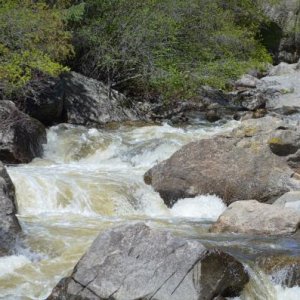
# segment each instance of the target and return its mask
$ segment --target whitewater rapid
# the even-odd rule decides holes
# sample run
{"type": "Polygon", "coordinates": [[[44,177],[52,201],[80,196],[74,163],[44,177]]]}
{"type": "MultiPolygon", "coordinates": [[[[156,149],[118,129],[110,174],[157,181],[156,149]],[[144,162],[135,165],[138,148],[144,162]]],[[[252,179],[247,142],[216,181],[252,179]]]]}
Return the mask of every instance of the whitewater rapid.
{"type": "MultiPolygon", "coordinates": [[[[171,229],[178,234],[196,236],[202,233],[209,243],[215,243],[224,246],[243,243],[243,241],[223,241],[216,238],[212,240],[205,236],[209,224],[217,219],[226,208],[222,200],[214,195],[201,195],[192,199],[181,199],[170,209],[166,207],[158,193],[144,183],[143,174],[155,164],[169,157],[188,142],[209,137],[230,130],[239,124],[233,121],[219,126],[200,124],[183,128],[176,128],[166,124],[149,126],[123,126],[112,129],[97,129],[62,124],[49,129],[47,134],[48,142],[44,148],[44,156],[26,165],[10,166],[8,171],[15,185],[18,205],[18,217],[26,236],[25,242],[20,243],[14,256],[0,258],[0,299],[10,300],[45,299],[59,280],[68,274],[96,236],[105,228],[120,224],[142,220],[154,226],[171,229]]],[[[300,289],[285,289],[274,285],[266,279],[253,281],[240,299],[265,299],[276,300],[287,299],[296,300],[295,295],[299,295],[300,289]],[[255,285],[262,286],[264,284],[268,286],[265,298],[250,298],[255,292],[255,285]]]]}

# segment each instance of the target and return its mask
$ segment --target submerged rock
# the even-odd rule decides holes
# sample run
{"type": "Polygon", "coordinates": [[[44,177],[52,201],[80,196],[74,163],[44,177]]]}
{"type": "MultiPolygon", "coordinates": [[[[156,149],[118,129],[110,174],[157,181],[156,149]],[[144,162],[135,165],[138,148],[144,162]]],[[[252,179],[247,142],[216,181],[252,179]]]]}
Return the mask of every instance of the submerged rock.
{"type": "Polygon", "coordinates": [[[282,123],[281,119],[267,117],[257,120],[247,120],[238,128],[226,136],[218,136],[188,144],[175,153],[168,159],[155,166],[144,175],[145,182],[152,185],[157,192],[161,195],[166,205],[170,207],[179,199],[193,197],[203,194],[215,194],[224,200],[226,204],[243,199],[244,200],[256,199],[261,202],[271,201],[292,189],[299,188],[300,183],[292,177],[294,172],[287,164],[287,158],[275,155],[270,149],[268,142],[271,135],[282,123]]]}
{"type": "Polygon", "coordinates": [[[276,235],[293,234],[299,229],[300,223],[300,212],[294,211],[293,209],[283,208],[277,206],[266,204],[262,204],[255,200],[251,200],[247,201],[238,201],[230,205],[226,211],[221,215],[210,231],[217,233],[224,232],[229,232],[245,234],[261,234],[276,235]]]}
{"type": "Polygon", "coordinates": [[[15,196],[15,190],[12,182],[5,168],[0,161],[0,256],[7,255],[14,244],[18,235],[21,231],[21,228],[17,219],[15,215],[17,211],[17,208],[15,196]]]}
{"type": "Polygon", "coordinates": [[[87,252],[76,265],[70,277],[63,279],[53,291],[47,300],[62,299],[101,299],[122,300],[145,299],[168,300],[172,299],[185,300],[209,300],[219,296],[230,297],[239,294],[249,279],[243,265],[227,254],[218,250],[208,250],[198,241],[185,239],[173,236],[169,233],[151,229],[143,223],[133,225],[121,226],[106,231],[97,238],[87,252]]]}
{"type": "Polygon", "coordinates": [[[0,101],[0,160],[5,163],[29,163],[33,158],[41,156],[43,153],[43,144],[46,143],[46,131],[43,125],[37,120],[32,118],[18,110],[12,101],[0,101]]]}
{"type": "Polygon", "coordinates": [[[128,99],[123,95],[112,89],[111,90],[103,83],[74,72],[66,74],[63,78],[64,96],[64,117],[65,121],[72,124],[87,125],[102,125],[107,123],[137,120],[138,118],[128,99]]]}

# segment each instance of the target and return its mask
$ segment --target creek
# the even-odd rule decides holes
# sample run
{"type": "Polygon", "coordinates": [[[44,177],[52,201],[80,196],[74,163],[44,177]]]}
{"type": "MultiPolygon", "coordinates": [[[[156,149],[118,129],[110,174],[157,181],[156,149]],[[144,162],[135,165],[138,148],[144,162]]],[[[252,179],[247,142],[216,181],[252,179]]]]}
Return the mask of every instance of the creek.
{"type": "Polygon", "coordinates": [[[209,226],[226,209],[222,200],[213,195],[204,195],[191,199],[179,200],[172,209],[167,209],[158,193],[144,183],[143,174],[155,164],[167,158],[184,145],[194,140],[206,138],[236,127],[238,122],[214,125],[198,122],[180,129],[169,125],[124,125],[109,129],[88,128],[63,124],[50,128],[47,133],[48,142],[45,146],[43,158],[36,159],[28,165],[9,166],[8,171],[15,185],[19,212],[18,217],[26,237],[18,246],[14,255],[0,258],[0,299],[10,300],[45,299],[59,280],[70,272],[98,234],[107,227],[139,221],[143,221],[154,227],[171,230],[176,234],[199,239],[208,247],[221,247],[244,262],[252,279],[239,299],[278,300],[294,300],[299,299],[300,288],[283,288],[254,266],[253,262],[258,255],[272,253],[283,253],[291,255],[300,255],[300,244],[291,237],[279,238],[263,238],[213,234],[208,231],[209,226]]]}

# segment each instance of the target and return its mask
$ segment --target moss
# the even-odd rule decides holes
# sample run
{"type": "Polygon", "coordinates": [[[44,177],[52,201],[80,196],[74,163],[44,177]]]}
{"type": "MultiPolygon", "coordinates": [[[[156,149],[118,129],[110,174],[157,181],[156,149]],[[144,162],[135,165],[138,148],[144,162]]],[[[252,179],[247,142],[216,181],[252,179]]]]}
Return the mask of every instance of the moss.
{"type": "Polygon", "coordinates": [[[269,145],[274,144],[281,144],[279,145],[283,144],[283,143],[282,139],[275,137],[271,138],[268,142],[268,144],[271,144],[269,145]]]}

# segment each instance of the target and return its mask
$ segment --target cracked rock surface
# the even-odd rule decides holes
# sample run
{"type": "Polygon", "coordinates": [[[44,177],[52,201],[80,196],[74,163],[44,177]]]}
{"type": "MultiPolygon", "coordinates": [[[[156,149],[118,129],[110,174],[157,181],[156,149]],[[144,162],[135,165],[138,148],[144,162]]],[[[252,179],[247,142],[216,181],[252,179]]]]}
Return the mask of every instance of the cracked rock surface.
{"type": "Polygon", "coordinates": [[[170,232],[154,230],[142,223],[133,225],[122,226],[110,229],[99,235],[90,248],[77,264],[70,277],[64,278],[54,289],[48,300],[62,299],[102,299],[121,300],[142,299],[171,300],[169,299],[192,300],[208,300],[217,297],[237,296],[249,279],[247,274],[242,264],[229,255],[216,249],[208,250],[198,241],[175,237],[170,232]]]}

